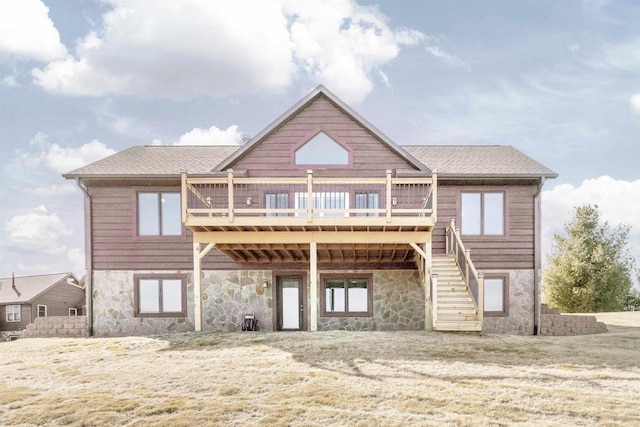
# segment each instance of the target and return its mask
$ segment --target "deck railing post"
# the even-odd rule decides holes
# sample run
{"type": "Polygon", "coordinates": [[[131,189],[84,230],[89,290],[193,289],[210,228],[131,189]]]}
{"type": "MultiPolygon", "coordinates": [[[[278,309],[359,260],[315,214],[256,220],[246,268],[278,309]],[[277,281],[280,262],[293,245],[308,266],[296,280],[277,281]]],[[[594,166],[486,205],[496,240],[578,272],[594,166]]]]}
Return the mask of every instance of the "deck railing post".
{"type": "Polygon", "coordinates": [[[432,210],[432,215],[434,223],[437,222],[437,173],[435,170],[432,174],[432,204],[431,202],[432,210]]]}
{"type": "Polygon", "coordinates": [[[231,224],[234,220],[234,187],[233,189],[234,183],[234,174],[233,169],[229,169],[227,174],[228,196],[228,220],[231,224]]]}
{"type": "Polygon", "coordinates": [[[469,288],[470,280],[469,276],[470,270],[469,262],[470,258],[470,249],[465,249],[465,281],[467,288],[469,288]]]}
{"type": "Polygon", "coordinates": [[[307,171],[307,222],[313,222],[313,172],[310,168],[307,171]]]}
{"type": "Polygon", "coordinates": [[[187,174],[184,170],[181,173],[181,215],[182,223],[186,225],[187,217],[187,211],[188,207],[187,200],[187,174]]]}
{"type": "Polygon", "coordinates": [[[392,170],[388,169],[386,172],[386,199],[385,197],[386,203],[386,223],[390,223],[392,219],[391,216],[392,196],[391,194],[392,184],[392,170]]]}

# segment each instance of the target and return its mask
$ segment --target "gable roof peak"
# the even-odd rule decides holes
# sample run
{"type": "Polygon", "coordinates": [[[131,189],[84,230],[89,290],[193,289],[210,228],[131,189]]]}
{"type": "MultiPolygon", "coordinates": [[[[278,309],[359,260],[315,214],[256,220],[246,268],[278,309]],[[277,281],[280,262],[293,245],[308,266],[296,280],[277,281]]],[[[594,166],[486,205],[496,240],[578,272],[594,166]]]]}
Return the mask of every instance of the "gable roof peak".
{"type": "Polygon", "coordinates": [[[233,153],[215,167],[214,171],[219,172],[223,171],[231,167],[234,162],[242,157],[250,151],[277,128],[303,109],[319,96],[323,95],[345,113],[371,133],[392,151],[404,159],[418,170],[427,172],[431,172],[428,168],[409,153],[394,142],[349,106],[322,84],[319,84],[311,91],[295,104],[277,118],[238,150],[233,153]]]}

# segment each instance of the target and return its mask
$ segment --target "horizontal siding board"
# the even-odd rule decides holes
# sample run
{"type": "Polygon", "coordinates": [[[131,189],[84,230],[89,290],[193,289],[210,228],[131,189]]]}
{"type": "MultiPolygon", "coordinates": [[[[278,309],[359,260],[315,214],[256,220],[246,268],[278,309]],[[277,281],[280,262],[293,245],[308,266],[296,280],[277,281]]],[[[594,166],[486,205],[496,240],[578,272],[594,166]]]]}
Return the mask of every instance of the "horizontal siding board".
{"type": "MultiPolygon", "coordinates": [[[[492,237],[462,236],[463,243],[470,251],[474,265],[480,270],[511,269],[534,269],[535,252],[534,231],[534,198],[537,188],[532,185],[505,185],[501,186],[483,185],[454,185],[450,182],[445,185],[438,185],[438,216],[439,220],[435,227],[432,242],[433,253],[438,254],[444,253],[446,245],[445,240],[445,229],[449,224],[451,218],[459,217],[457,213],[460,193],[478,191],[504,191],[506,195],[506,223],[509,227],[505,237],[492,237]]],[[[459,221],[456,226],[460,227],[459,221]]]]}

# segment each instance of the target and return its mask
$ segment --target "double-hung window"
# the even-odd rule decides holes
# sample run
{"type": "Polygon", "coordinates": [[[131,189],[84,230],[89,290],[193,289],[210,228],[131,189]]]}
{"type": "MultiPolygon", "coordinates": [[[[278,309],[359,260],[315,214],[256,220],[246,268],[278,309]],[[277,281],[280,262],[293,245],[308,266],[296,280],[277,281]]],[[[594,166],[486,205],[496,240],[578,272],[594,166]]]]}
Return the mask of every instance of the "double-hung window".
{"type": "MultiPolygon", "coordinates": [[[[379,191],[355,191],[355,209],[378,209],[380,205],[380,195],[379,191]]],[[[379,216],[379,213],[375,212],[367,212],[363,213],[357,213],[356,216],[379,216]]]]}
{"type": "Polygon", "coordinates": [[[180,194],[168,192],[139,192],[137,195],[138,229],[138,235],[143,236],[178,236],[182,234],[181,212],[180,211],[181,207],[180,194]]]}
{"type": "Polygon", "coordinates": [[[372,275],[347,276],[333,275],[321,276],[321,311],[323,316],[371,316],[373,311],[372,308],[372,275]]]}
{"type": "Polygon", "coordinates": [[[461,230],[463,235],[492,236],[503,236],[505,233],[505,197],[504,192],[463,192],[461,195],[461,230]]]}
{"type": "Polygon", "coordinates": [[[48,306],[39,304],[38,306],[37,304],[37,317],[47,317],[47,307],[48,306]]]}
{"type": "Polygon", "coordinates": [[[186,279],[184,275],[169,275],[165,276],[149,275],[135,275],[134,280],[135,317],[186,317],[187,306],[186,301],[186,279]]]}
{"type": "Polygon", "coordinates": [[[6,321],[9,322],[21,322],[21,306],[19,305],[7,305],[6,308],[6,321]]]}

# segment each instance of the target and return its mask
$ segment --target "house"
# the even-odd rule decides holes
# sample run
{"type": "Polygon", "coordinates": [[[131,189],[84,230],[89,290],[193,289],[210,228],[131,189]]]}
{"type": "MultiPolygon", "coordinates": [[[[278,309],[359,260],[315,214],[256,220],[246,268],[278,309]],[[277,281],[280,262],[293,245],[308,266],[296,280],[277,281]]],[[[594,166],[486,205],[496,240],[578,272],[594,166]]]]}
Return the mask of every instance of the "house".
{"type": "Polygon", "coordinates": [[[242,146],[136,146],[63,175],[76,181],[85,194],[88,307],[92,331],[97,335],[138,335],[185,331],[238,331],[255,319],[259,330],[408,330],[477,331],[536,334],[540,313],[540,193],[546,179],[558,176],[554,172],[510,146],[399,146],[324,87],[319,86],[242,146]]]}
{"type": "Polygon", "coordinates": [[[5,338],[12,335],[20,335],[23,330],[37,318],[41,317],[64,316],[76,316],[81,315],[86,304],[85,289],[79,285],[79,281],[73,273],[52,274],[18,277],[0,278],[0,337],[5,338]]]}

